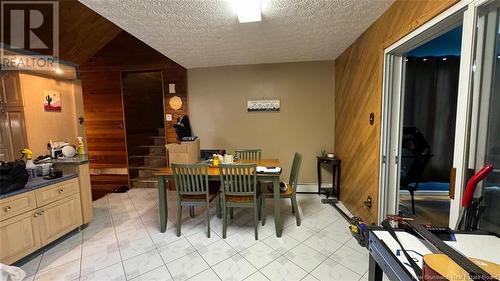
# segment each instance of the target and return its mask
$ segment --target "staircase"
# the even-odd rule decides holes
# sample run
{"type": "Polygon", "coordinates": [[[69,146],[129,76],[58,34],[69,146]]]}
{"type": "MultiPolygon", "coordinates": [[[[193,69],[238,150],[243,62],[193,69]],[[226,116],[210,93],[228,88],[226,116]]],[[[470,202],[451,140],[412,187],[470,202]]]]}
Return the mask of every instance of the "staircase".
{"type": "Polygon", "coordinates": [[[142,141],[141,144],[134,147],[133,151],[129,151],[129,157],[128,157],[130,181],[132,188],[157,188],[157,177],[153,176],[156,170],[167,166],[165,140],[165,133],[164,128],[158,128],[158,135],[154,136],[141,136],[142,141]],[[147,139],[146,143],[143,139],[147,139]]]}

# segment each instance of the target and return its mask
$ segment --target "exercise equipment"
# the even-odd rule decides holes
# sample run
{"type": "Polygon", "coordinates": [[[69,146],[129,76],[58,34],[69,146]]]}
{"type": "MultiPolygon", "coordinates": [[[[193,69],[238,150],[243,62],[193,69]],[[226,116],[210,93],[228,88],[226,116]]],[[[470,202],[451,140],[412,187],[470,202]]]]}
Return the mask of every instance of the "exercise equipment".
{"type": "Polygon", "coordinates": [[[421,178],[425,168],[429,160],[433,155],[432,155],[430,146],[420,131],[415,127],[403,127],[402,147],[400,181],[400,188],[410,191],[412,206],[412,212],[415,213],[415,207],[414,192],[418,189],[421,178]]]}

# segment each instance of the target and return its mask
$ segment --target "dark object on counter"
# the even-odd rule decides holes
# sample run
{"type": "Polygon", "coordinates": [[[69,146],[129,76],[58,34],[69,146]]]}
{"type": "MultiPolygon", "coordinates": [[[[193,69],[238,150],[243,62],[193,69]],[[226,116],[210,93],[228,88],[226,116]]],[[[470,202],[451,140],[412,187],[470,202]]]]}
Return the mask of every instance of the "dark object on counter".
{"type": "Polygon", "coordinates": [[[200,152],[200,157],[201,161],[209,160],[212,158],[213,154],[218,154],[223,156],[226,154],[226,150],[222,149],[201,149],[200,152]]]}
{"type": "Polygon", "coordinates": [[[52,159],[49,154],[44,156],[40,156],[35,159],[34,158],[34,162],[35,164],[44,163],[52,159]]]}
{"type": "Polygon", "coordinates": [[[63,174],[61,170],[56,169],[53,167],[51,167],[49,171],[49,175],[43,178],[47,180],[59,178],[63,176],[63,174]]]}
{"type": "Polygon", "coordinates": [[[188,137],[192,137],[192,133],[189,119],[187,115],[182,115],[184,116],[179,117],[176,124],[173,126],[175,129],[177,135],[177,139],[179,142],[184,138],[188,137]]]}
{"type": "Polygon", "coordinates": [[[112,193],[126,193],[129,189],[129,187],[128,186],[122,185],[122,186],[112,189],[112,193]]]}
{"type": "Polygon", "coordinates": [[[26,166],[24,161],[20,160],[9,162],[0,162],[0,194],[5,194],[9,192],[24,188],[29,179],[29,175],[26,170],[26,166]]]}

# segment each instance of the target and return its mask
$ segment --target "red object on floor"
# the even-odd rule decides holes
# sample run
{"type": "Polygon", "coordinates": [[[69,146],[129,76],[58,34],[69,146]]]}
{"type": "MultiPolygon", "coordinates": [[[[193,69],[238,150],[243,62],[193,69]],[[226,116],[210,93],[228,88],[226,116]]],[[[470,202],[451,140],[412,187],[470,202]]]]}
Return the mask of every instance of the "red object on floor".
{"type": "Polygon", "coordinates": [[[490,164],[486,164],[482,169],[472,176],[470,180],[467,183],[465,191],[462,200],[461,204],[464,209],[468,208],[470,204],[471,203],[478,183],[484,179],[493,169],[493,166],[490,164]]]}

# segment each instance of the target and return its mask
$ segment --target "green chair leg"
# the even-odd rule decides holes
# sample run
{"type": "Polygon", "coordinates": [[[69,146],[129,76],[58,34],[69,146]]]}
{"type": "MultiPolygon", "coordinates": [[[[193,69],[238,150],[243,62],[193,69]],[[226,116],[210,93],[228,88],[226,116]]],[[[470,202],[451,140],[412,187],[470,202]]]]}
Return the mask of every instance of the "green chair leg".
{"type": "Polygon", "coordinates": [[[223,208],[222,212],[223,222],[223,239],[227,238],[226,237],[227,221],[227,215],[226,213],[227,209],[224,205],[223,208]]]}
{"type": "Polygon", "coordinates": [[[292,200],[292,204],[293,210],[295,214],[296,218],[296,222],[297,226],[299,226],[301,225],[301,221],[298,209],[298,203],[297,205],[296,195],[294,194],[291,199],[292,200]]]}
{"type": "Polygon", "coordinates": [[[177,219],[177,236],[180,237],[181,235],[181,228],[182,212],[182,206],[180,201],[178,202],[177,219]]]}
{"type": "Polygon", "coordinates": [[[264,226],[266,221],[266,216],[265,209],[266,211],[265,204],[265,198],[263,195],[261,198],[261,214],[262,226],[264,226]]]}
{"type": "Polygon", "coordinates": [[[234,217],[233,207],[230,207],[230,219],[232,220],[234,217]]]}
{"type": "Polygon", "coordinates": [[[208,201],[207,200],[206,213],[207,224],[208,228],[207,236],[209,239],[211,234],[210,231],[210,218],[209,213],[210,205],[208,201]]]}
{"type": "Polygon", "coordinates": [[[194,206],[189,206],[189,213],[191,218],[194,218],[195,216],[194,206]]]}
{"type": "Polygon", "coordinates": [[[259,198],[257,202],[258,202],[257,206],[258,210],[258,220],[260,221],[262,218],[262,196],[259,196],[259,198]]]}
{"type": "Polygon", "coordinates": [[[255,236],[255,240],[258,240],[258,202],[254,202],[254,226],[255,236]]]}
{"type": "Polygon", "coordinates": [[[159,201],[160,221],[160,232],[164,233],[166,230],[168,218],[168,212],[167,201],[166,194],[167,196],[166,185],[165,180],[163,176],[158,177],[159,197],[159,201]]]}
{"type": "Polygon", "coordinates": [[[295,213],[295,206],[293,197],[290,198],[292,207],[292,213],[295,213]]]}
{"type": "Polygon", "coordinates": [[[221,212],[222,207],[221,206],[222,203],[221,196],[223,196],[219,193],[217,196],[216,203],[216,214],[219,219],[223,218],[222,217],[222,210],[221,212]]]}

